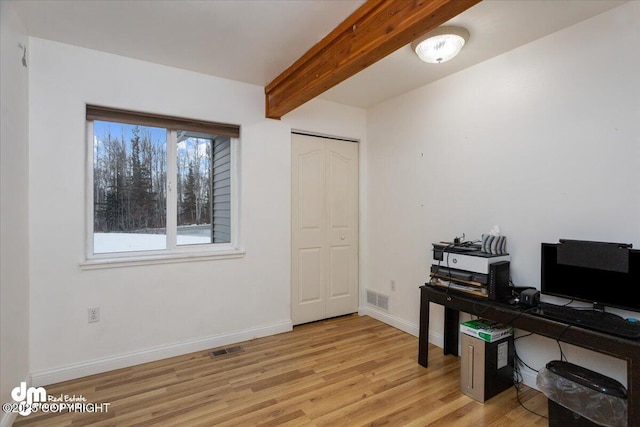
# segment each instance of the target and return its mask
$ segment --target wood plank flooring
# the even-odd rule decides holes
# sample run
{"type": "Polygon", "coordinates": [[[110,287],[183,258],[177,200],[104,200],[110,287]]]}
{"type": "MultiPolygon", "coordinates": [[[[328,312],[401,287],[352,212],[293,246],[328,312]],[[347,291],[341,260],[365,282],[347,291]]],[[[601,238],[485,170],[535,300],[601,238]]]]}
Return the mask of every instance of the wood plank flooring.
{"type": "Polygon", "coordinates": [[[367,316],[351,315],[298,326],[290,332],[240,343],[242,351],[215,357],[204,351],[91,376],[44,387],[49,395],[83,396],[89,403],[110,403],[107,413],[72,413],[52,414],[34,413],[26,417],[20,415],[13,426],[118,426],[203,426],[472,426],[547,426],[547,398],[542,394],[523,385],[518,393],[514,387],[481,404],[459,392],[460,358],[443,355],[441,349],[431,345],[429,353],[429,368],[423,368],[417,362],[417,338],[367,316]],[[535,414],[521,406],[518,400],[525,406],[541,416],[535,414]]]}

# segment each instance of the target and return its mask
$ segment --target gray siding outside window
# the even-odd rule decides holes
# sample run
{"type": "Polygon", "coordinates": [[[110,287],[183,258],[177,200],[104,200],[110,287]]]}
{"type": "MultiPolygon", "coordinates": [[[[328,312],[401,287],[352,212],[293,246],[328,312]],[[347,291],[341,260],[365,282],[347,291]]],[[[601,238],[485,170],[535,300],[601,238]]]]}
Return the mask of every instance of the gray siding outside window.
{"type": "Polygon", "coordinates": [[[213,243],[226,243],[231,242],[231,150],[229,137],[219,137],[214,140],[213,147],[213,171],[212,175],[213,187],[213,243]]]}

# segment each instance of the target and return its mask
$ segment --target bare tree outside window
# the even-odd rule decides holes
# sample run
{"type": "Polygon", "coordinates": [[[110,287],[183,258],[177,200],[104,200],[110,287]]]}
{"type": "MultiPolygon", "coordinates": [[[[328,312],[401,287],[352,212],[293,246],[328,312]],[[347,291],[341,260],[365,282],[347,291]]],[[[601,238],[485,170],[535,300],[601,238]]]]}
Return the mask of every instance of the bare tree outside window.
{"type": "Polygon", "coordinates": [[[93,253],[101,253],[168,250],[168,235],[173,232],[176,246],[211,244],[231,242],[231,137],[205,133],[96,120],[93,123],[93,253]],[[167,221],[169,203],[176,207],[176,222],[167,221]],[[168,147],[175,147],[176,164],[168,164],[168,147]],[[170,182],[175,182],[175,191],[169,191],[170,182]],[[171,228],[168,233],[167,224],[174,224],[171,228]]]}

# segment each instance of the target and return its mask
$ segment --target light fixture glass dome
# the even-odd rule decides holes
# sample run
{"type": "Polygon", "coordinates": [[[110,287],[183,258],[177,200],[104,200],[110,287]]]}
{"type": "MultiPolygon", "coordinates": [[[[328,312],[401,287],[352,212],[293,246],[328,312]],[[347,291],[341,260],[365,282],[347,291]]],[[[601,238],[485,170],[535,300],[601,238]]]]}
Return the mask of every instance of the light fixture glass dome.
{"type": "Polygon", "coordinates": [[[459,27],[439,27],[419,39],[415,40],[411,45],[413,49],[421,60],[428,63],[440,63],[448,61],[457,55],[465,44],[469,37],[468,31],[459,27]]]}

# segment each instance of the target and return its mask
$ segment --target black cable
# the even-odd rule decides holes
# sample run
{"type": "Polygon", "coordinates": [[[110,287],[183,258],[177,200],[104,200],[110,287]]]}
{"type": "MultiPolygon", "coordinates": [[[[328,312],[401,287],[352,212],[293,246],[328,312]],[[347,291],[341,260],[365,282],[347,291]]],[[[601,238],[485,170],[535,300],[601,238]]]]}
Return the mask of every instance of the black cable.
{"type": "Polygon", "coordinates": [[[545,415],[541,414],[538,413],[526,407],[521,400],[520,395],[520,389],[516,388],[516,398],[520,406],[529,412],[542,418],[549,419],[549,417],[545,415]]]}
{"type": "MultiPolygon", "coordinates": [[[[543,418],[548,418],[546,415],[539,414],[525,406],[521,400],[520,395],[523,378],[522,373],[520,368],[520,364],[534,372],[538,373],[539,371],[533,368],[523,361],[518,354],[515,345],[516,340],[522,338],[534,335],[533,333],[529,333],[518,337],[514,337],[514,386],[516,390],[516,398],[520,406],[532,413],[543,418]]],[[[568,361],[562,349],[560,340],[563,335],[572,325],[567,325],[555,340],[557,342],[560,352],[560,356],[561,360],[568,361]]],[[[520,311],[508,321],[503,324],[508,325],[524,313],[526,313],[535,308],[536,307],[531,307],[524,310],[520,311]]]]}
{"type": "Polygon", "coordinates": [[[548,416],[538,413],[526,407],[522,401],[520,395],[522,388],[523,382],[523,378],[519,363],[525,366],[531,370],[537,373],[539,371],[532,368],[521,359],[518,354],[516,349],[515,342],[518,339],[527,337],[533,335],[533,333],[529,333],[518,337],[514,337],[514,387],[516,390],[516,399],[519,405],[526,410],[531,413],[540,417],[548,419],[548,416]]]}
{"type": "Polygon", "coordinates": [[[519,339],[528,337],[534,335],[533,333],[528,333],[528,334],[520,336],[514,338],[514,357],[519,360],[522,365],[534,372],[538,373],[539,371],[533,368],[526,363],[518,356],[517,351],[515,351],[515,341],[519,339]]]}
{"type": "Polygon", "coordinates": [[[568,361],[561,346],[561,342],[560,340],[561,338],[567,330],[573,326],[569,324],[565,326],[565,327],[556,339],[556,342],[558,346],[560,353],[560,360],[569,362],[568,361]]]}
{"type": "MultiPolygon", "coordinates": [[[[522,382],[522,373],[519,364],[523,365],[527,368],[534,372],[539,373],[539,371],[531,367],[520,358],[515,347],[515,340],[533,335],[533,333],[530,333],[514,338],[514,386],[516,389],[516,398],[521,407],[538,416],[548,419],[548,416],[537,413],[526,407],[522,402],[520,398],[520,394],[522,382]]],[[[572,325],[567,325],[555,340],[559,348],[561,361],[568,361],[562,348],[560,339],[563,335],[572,325]]]]}

